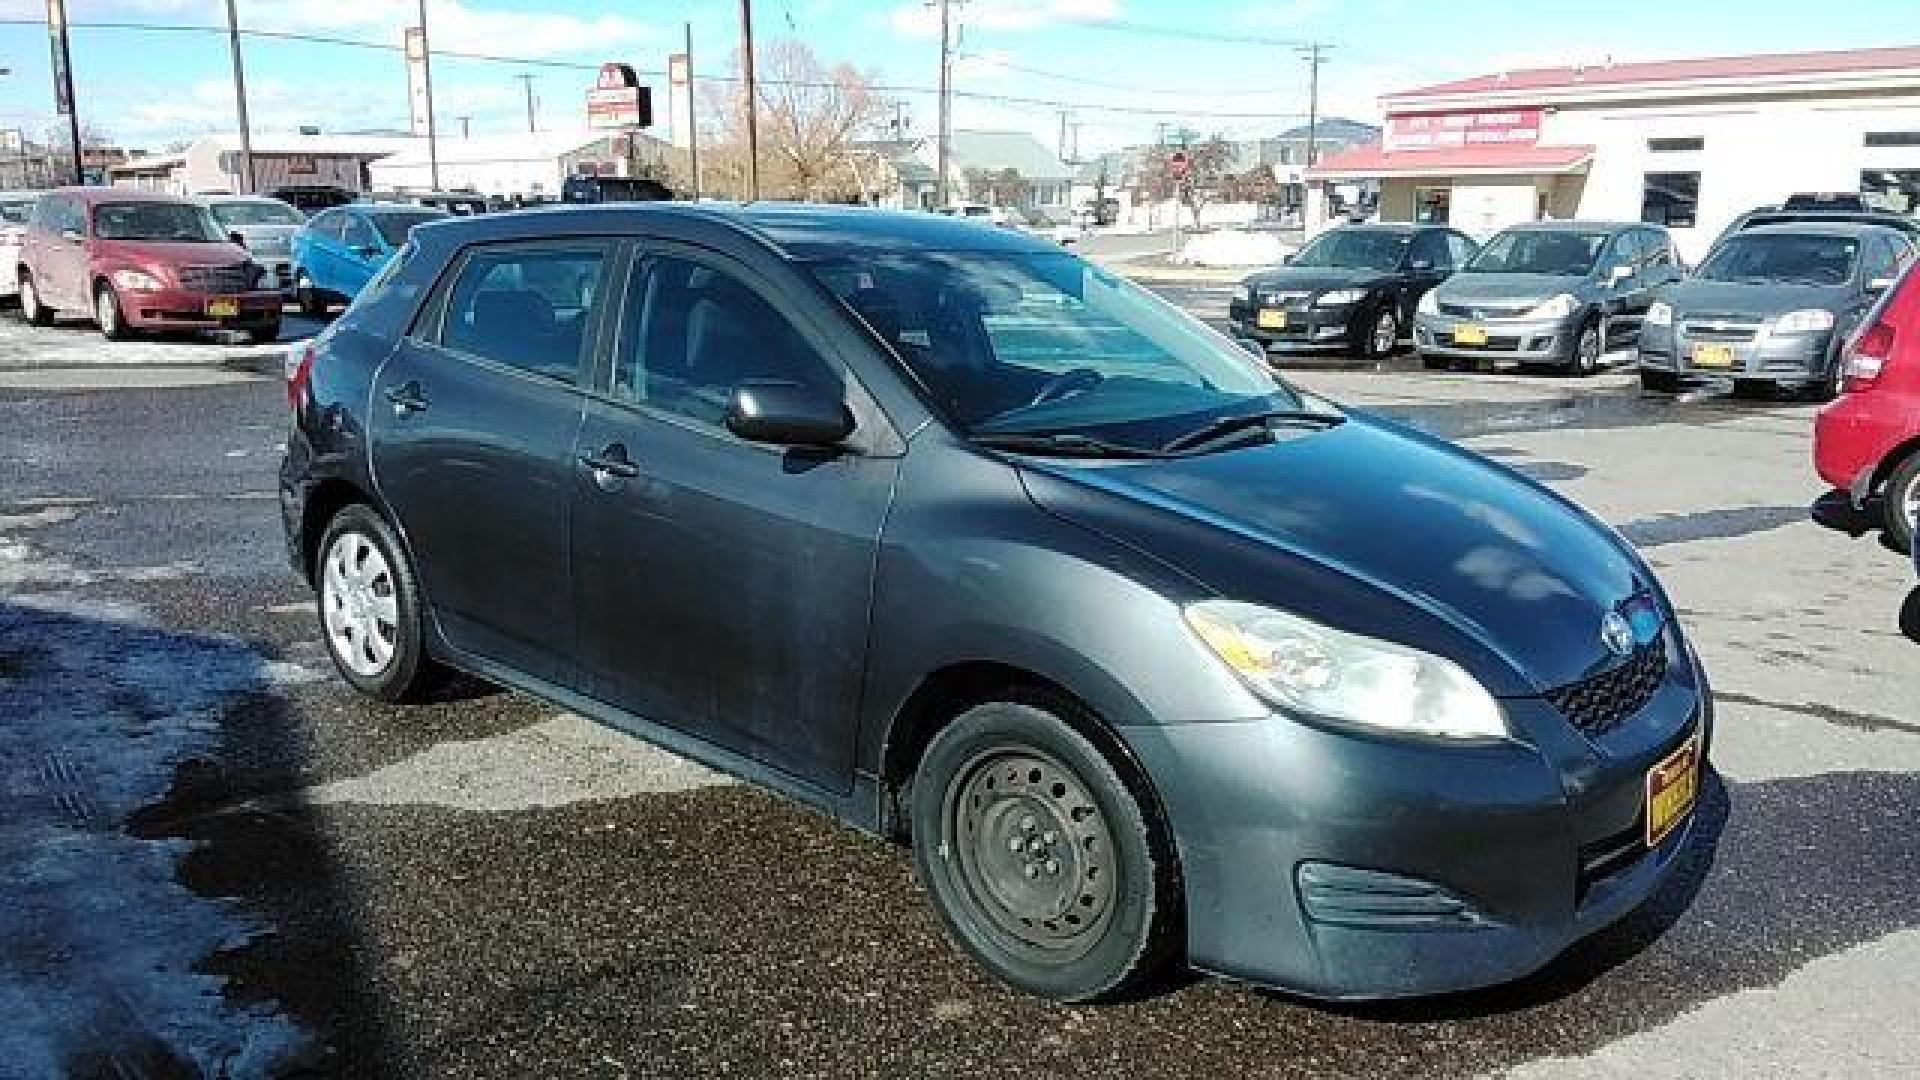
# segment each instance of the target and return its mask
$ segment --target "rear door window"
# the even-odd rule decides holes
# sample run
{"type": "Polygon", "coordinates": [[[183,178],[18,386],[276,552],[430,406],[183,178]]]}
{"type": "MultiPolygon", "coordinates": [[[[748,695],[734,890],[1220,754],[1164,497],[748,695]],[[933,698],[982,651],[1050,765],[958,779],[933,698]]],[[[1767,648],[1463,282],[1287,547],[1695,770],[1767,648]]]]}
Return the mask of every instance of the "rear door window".
{"type": "Polygon", "coordinates": [[[1413,262],[1423,262],[1436,269],[1444,271],[1452,269],[1452,260],[1445,233],[1438,231],[1427,231],[1417,234],[1410,248],[1409,259],[1413,262]]]}
{"type": "Polygon", "coordinates": [[[580,385],[592,342],[596,316],[604,297],[610,242],[597,240],[489,245],[476,248],[466,256],[448,288],[438,342],[445,349],[572,385],[580,385]]]}
{"type": "Polygon", "coordinates": [[[1870,282],[1892,278],[1896,274],[1897,264],[1897,255],[1893,245],[1886,237],[1876,235],[1869,238],[1862,259],[1861,282],[1870,282]]]}

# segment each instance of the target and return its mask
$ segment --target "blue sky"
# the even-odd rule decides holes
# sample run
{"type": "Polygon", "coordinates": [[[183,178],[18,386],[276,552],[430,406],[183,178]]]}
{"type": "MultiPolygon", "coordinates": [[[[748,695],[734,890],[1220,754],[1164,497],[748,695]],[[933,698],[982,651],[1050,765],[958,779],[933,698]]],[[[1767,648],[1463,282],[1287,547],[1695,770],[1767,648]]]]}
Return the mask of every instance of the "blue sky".
{"type": "MultiPolygon", "coordinates": [[[[1168,26],[1229,36],[1323,39],[1335,46],[1323,71],[1324,112],[1375,119],[1379,93],[1485,71],[1557,63],[1914,43],[1888,39],[1889,29],[1911,25],[1912,0],[1848,0],[1846,19],[1827,18],[1785,0],[1635,0],[1558,4],[1457,0],[973,0],[957,9],[965,27],[956,87],[981,93],[1071,102],[1084,153],[1151,138],[1160,120],[1241,136],[1272,133],[1305,111],[1305,65],[1288,48],[1160,38],[1114,25],[1168,26]]],[[[724,71],[738,43],[737,0],[431,0],[430,26],[436,47],[585,64],[616,58],[657,70],[679,46],[682,22],[692,22],[700,71],[724,71]]],[[[213,35],[82,28],[74,30],[74,68],[83,119],[129,145],[151,146],[234,125],[225,38],[213,35]]],[[[398,53],[254,39],[247,44],[248,77],[256,130],[285,130],[306,122],[330,129],[405,125],[405,73],[398,53]]],[[[756,35],[802,37],[827,61],[849,61],[888,85],[931,87],[938,77],[934,14],[917,0],[755,0],[756,35]]],[[[476,134],[524,128],[521,72],[534,73],[543,129],[577,129],[590,72],[441,59],[434,66],[442,130],[455,130],[464,114],[476,134]]],[[[44,0],[0,0],[0,17],[34,24],[0,26],[0,126],[43,133],[52,112],[44,0]]],[[[242,21],[248,27],[398,43],[416,0],[241,0],[242,21]]],[[[68,0],[72,20],[219,25],[224,19],[222,0],[68,0]]],[[[1055,106],[962,99],[955,106],[958,127],[1023,127],[1054,143],[1061,123],[1055,106]]],[[[930,93],[902,94],[914,133],[932,133],[936,113],[930,93]]]]}

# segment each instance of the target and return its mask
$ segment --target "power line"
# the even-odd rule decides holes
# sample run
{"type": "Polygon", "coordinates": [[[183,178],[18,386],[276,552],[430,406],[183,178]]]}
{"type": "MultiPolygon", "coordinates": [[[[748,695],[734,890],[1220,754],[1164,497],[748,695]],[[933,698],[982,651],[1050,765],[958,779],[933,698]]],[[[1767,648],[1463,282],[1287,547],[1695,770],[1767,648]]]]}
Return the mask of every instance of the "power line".
{"type": "MultiPolygon", "coordinates": [[[[980,60],[994,67],[1031,76],[1072,84],[1104,89],[1122,90],[1140,93],[1193,96],[1197,91],[1185,89],[1159,89],[1131,83],[1090,78],[1023,66],[981,53],[965,53],[962,57],[980,60]]],[[[1203,92],[1210,97],[1292,93],[1297,88],[1276,86],[1223,89],[1209,85],[1203,92]]]]}
{"type": "Polygon", "coordinates": [[[1286,39],[1230,34],[1133,22],[1125,20],[1091,20],[1074,24],[1075,29],[1111,32],[1223,44],[1289,48],[1307,43],[1300,39],[1286,39]]]}

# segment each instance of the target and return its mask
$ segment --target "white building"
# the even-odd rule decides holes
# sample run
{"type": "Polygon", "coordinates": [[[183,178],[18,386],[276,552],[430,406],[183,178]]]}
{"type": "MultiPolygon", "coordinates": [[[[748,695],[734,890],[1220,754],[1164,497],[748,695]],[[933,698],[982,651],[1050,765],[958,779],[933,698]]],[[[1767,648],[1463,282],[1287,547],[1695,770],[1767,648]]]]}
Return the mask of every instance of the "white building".
{"type": "Polygon", "coordinates": [[[1388,95],[1381,99],[1387,118],[1383,142],[1326,156],[1307,175],[1316,182],[1308,218],[1322,218],[1327,184],[1378,179],[1382,220],[1442,220],[1480,236],[1517,222],[1548,217],[1643,220],[1668,225],[1683,256],[1696,261],[1734,216],[1803,192],[1859,192],[1887,208],[1910,213],[1920,201],[1920,48],[1886,48],[1500,72],[1388,95]]]}
{"type": "MultiPolygon", "coordinates": [[[[403,150],[419,141],[407,136],[340,134],[290,134],[258,133],[252,139],[254,189],[262,191],[283,186],[329,186],[357,192],[369,190],[369,163],[403,150]]],[[[183,195],[224,194],[247,190],[237,133],[221,133],[197,138],[182,151],[131,159],[108,169],[110,183],[183,195]]]]}
{"type": "MultiPolygon", "coordinates": [[[[631,136],[581,131],[573,132],[541,132],[441,138],[437,139],[438,185],[441,190],[473,191],[487,196],[557,199],[566,176],[581,173],[630,176],[637,165],[660,166],[672,151],[668,144],[645,134],[631,136]]],[[[369,172],[376,190],[425,191],[433,188],[433,167],[424,140],[417,140],[408,149],[372,164],[369,172]]]]}

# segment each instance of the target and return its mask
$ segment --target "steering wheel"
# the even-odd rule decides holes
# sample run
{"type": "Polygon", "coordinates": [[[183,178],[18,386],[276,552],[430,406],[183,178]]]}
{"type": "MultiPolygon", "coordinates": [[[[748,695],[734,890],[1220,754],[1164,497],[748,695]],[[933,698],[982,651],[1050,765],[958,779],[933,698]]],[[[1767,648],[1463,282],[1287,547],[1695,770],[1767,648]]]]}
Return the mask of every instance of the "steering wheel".
{"type": "Polygon", "coordinates": [[[1104,381],[1104,376],[1096,369],[1081,367],[1067,371],[1048,380],[1026,404],[1024,408],[1032,408],[1048,402],[1086,393],[1104,381]]]}

